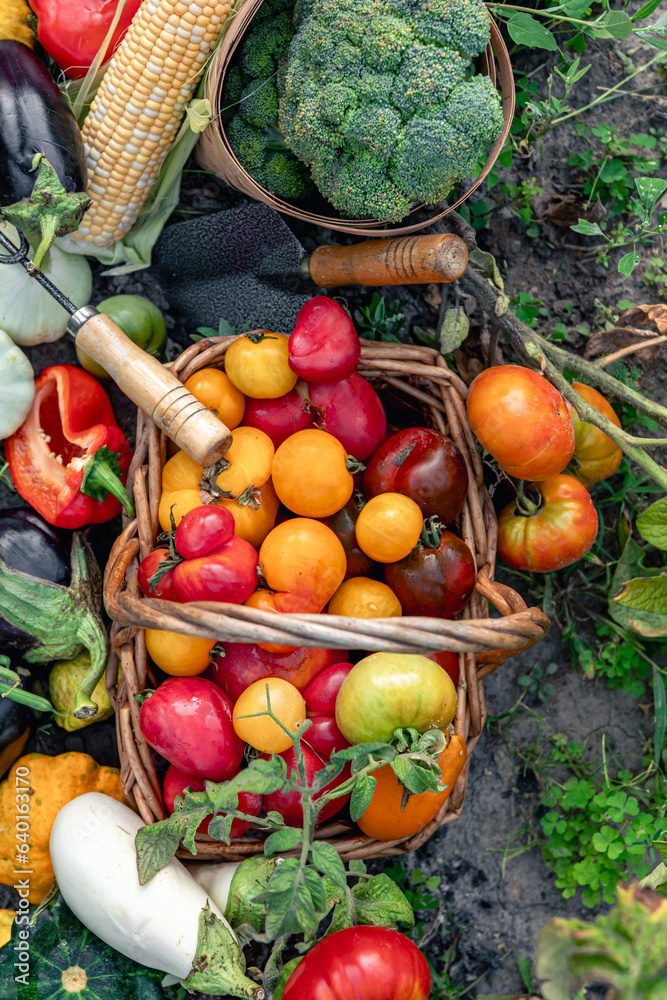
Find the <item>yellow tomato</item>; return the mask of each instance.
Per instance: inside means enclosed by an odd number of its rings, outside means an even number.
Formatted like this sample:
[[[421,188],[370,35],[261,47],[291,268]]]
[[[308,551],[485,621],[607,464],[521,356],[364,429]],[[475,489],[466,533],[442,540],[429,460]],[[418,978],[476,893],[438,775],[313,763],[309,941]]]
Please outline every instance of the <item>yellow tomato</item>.
[[[285,335],[268,331],[253,331],[238,338],[228,349],[225,356],[225,369],[233,385],[248,397],[260,399],[280,397],[291,391],[299,376],[289,368],[289,339]]]
[[[237,427],[232,434],[232,443],[224,457],[230,464],[217,475],[216,483],[219,488],[238,497],[250,486],[261,487],[270,479],[275,451],[274,445],[268,435],[261,430],[253,427]]]
[[[247,503],[241,504],[237,501],[223,499],[217,502],[218,506],[224,506],[232,513],[235,523],[235,533],[255,547],[259,547],[275,525],[279,502],[270,480],[254,492]],[[256,508],[253,504],[253,500],[259,502],[260,506]]]
[[[305,518],[294,518],[281,523],[270,532],[261,546],[259,557],[264,577],[268,585],[275,592],[275,606],[280,613],[293,612],[319,613],[328,602],[344,579],[347,566],[345,551],[342,544],[333,531],[319,521]]]
[[[201,674],[208,668],[210,661],[210,652],[216,641],[166,631],[147,629],[145,635],[147,651],[155,664],[166,673],[172,676],[195,676]]]
[[[419,540],[423,525],[423,519],[421,509],[415,501],[408,497],[398,493],[384,493],[372,498],[362,509],[356,522],[355,531],[357,542],[364,553],[372,560],[383,563],[395,562],[407,556]]]
[[[353,478],[347,467],[347,455],[344,447],[337,438],[325,431],[312,428],[299,431],[286,439],[276,451],[273,463],[273,484],[280,501],[291,511],[299,516],[317,519],[327,517],[341,510],[351,497],[354,486]]]
[[[251,746],[262,752],[273,753],[280,753],[292,746],[292,740],[276,722],[267,715],[255,717],[248,717],[267,710],[267,685],[270,699],[271,712],[293,733],[306,718],[306,708],[304,699],[298,689],[287,681],[277,677],[266,677],[256,681],[244,690],[235,703],[233,713],[233,723],[236,734]]]
[[[173,514],[176,527],[185,515],[191,510],[202,505],[199,489],[182,489],[169,492],[164,490],[160,498],[158,510],[158,518],[163,531],[171,531],[171,512]]]
[[[376,618],[397,617],[402,615],[402,609],[399,600],[389,586],[379,581],[363,577],[355,577],[347,580],[339,587],[329,603],[328,610],[329,614],[363,618]]]
[[[189,489],[196,489],[203,474],[203,466],[199,465],[183,451],[179,451],[165,463],[162,473],[162,486],[163,492],[171,492]]]
[[[185,383],[185,387],[208,408],[213,411],[230,430],[238,426],[243,419],[245,408],[245,397],[231,381],[226,373],[216,368],[204,368],[194,373]]]

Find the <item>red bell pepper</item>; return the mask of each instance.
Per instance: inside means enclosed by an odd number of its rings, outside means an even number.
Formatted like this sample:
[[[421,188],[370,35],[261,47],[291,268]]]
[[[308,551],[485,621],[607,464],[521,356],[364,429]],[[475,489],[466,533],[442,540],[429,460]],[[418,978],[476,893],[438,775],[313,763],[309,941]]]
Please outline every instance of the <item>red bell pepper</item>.
[[[76,529],[92,523],[106,522],[121,512],[121,502],[129,516],[134,516],[134,509],[120,478],[127,473],[132,455],[128,442],[117,424],[107,395],[97,381],[84,370],[69,365],[57,365],[45,369],[35,383],[36,392],[32,409],[19,429],[5,441],[5,455],[14,484],[19,494],[51,524],[57,527]]]
[[[29,0],[30,5],[37,17],[37,30],[39,41],[44,49],[70,78],[75,79],[84,77],[102,45],[116,15],[121,0]],[[126,0],[111,39],[104,56],[104,60],[111,58],[141,4],[141,0]]]

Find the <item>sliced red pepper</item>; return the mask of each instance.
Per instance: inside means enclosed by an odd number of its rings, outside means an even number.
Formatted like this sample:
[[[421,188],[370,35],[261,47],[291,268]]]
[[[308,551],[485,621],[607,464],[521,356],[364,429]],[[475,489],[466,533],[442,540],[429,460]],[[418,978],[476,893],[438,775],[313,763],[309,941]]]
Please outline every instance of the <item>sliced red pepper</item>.
[[[84,77],[102,45],[116,15],[120,0],[29,0],[31,8],[37,16],[37,30],[39,41],[44,49],[70,78],[75,79]],[[109,59],[119,44],[140,5],[142,0],[126,0],[104,58]]]
[[[121,503],[132,517],[134,512],[122,481],[128,470],[132,455],[130,447],[114,416],[109,399],[99,383],[84,370],[68,365],[58,365],[46,368],[35,382],[36,393],[32,408],[24,423],[5,443],[5,455],[16,488],[20,495],[51,524],[57,527],[76,529],[92,523],[106,522],[121,512]]]

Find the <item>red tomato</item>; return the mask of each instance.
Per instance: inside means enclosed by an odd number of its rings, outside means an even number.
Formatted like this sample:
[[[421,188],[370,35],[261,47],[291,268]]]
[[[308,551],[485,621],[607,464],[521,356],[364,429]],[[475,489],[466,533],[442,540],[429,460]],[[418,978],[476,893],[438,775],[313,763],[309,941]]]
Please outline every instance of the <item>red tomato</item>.
[[[208,554],[195,559],[189,559],[177,565],[173,571],[174,589],[180,602],[201,601],[215,601],[242,604],[256,589],[258,554],[251,544],[234,534],[226,543]]]
[[[138,571],[138,583],[145,596],[159,598],[165,600],[178,602],[178,598],[174,589],[173,580],[173,570],[168,570],[156,585],[152,586],[149,581],[161,563],[170,557],[169,548],[163,547],[152,551],[141,561]]]
[[[474,559],[467,545],[453,533],[445,530],[441,534],[438,542],[434,536],[432,544],[414,548],[404,559],[385,565],[385,581],[394,592],[400,602],[404,616],[425,616],[451,618],[460,612],[469,600],[475,585],[476,571]],[[425,525],[425,534],[430,528]]]
[[[269,436],[276,450],[285,439],[300,430],[313,426],[313,414],[297,387],[285,395],[274,399],[247,399],[244,420],[245,425],[260,429]]]
[[[283,789],[264,796],[263,805],[266,812],[273,810],[279,812],[288,826],[302,827],[303,817],[301,795],[296,791],[287,791]],[[304,741],[302,748],[304,759],[306,780],[308,787],[312,784],[315,774],[325,765],[325,761]],[[319,814],[318,823],[322,823],[329,819],[347,803],[349,795],[333,800],[324,807]],[[349,776],[349,765],[343,772],[313,797],[315,799],[346,781]],[[293,747],[277,755],[283,758],[287,765],[287,773],[290,777],[296,768],[296,759]]]
[[[356,369],[360,356],[360,342],[352,321],[343,308],[332,299],[325,296],[315,296],[304,305],[297,315],[294,329],[289,339],[289,363],[292,370],[309,382],[331,383],[343,379]]]
[[[343,651],[318,648],[300,647],[284,655],[268,652],[256,645],[239,643],[224,643],[223,652],[213,657],[207,676],[235,701],[246,688],[257,680],[269,676],[278,677],[288,681],[300,690],[306,688],[315,676],[333,663],[338,664],[348,655]]]
[[[572,476],[559,475],[533,485],[542,504],[531,516],[520,514],[514,501],[502,511],[499,520],[498,554],[509,565],[517,569],[538,572],[549,572],[573,564],[589,551],[596,539],[598,527],[598,516],[587,488]]]
[[[163,792],[165,805],[170,813],[174,812],[174,801],[177,795],[181,795],[188,786],[194,792],[205,791],[205,779],[197,775],[189,776],[171,764],[164,778]],[[238,806],[239,810],[249,815],[258,816],[262,806],[262,800],[260,795],[248,792],[240,792],[238,798]],[[252,823],[236,818],[232,824],[230,834],[232,839],[240,837],[249,829]],[[207,817],[200,823],[197,832],[207,835],[211,816]]]
[[[334,751],[344,749],[350,746],[338,727],[334,716],[318,716],[311,719],[311,724],[304,735],[304,739],[312,749],[316,751],[327,762]]]
[[[176,528],[174,540],[177,551],[185,559],[193,559],[210,554],[232,538],[235,528],[235,521],[230,511],[215,504],[208,504],[193,509],[186,513]]]
[[[165,681],[142,704],[140,712],[140,728],[150,746],[186,774],[202,776],[212,781],[222,781],[236,773],[243,757],[244,744],[235,734],[232,722],[232,702],[215,684],[198,677],[174,677]]]
[[[572,458],[575,442],[572,424],[565,400],[548,380],[533,370],[519,366],[504,365],[490,368],[479,374],[471,384],[467,404],[467,411],[470,427],[482,446],[498,463],[507,474],[516,478],[541,481],[562,472]]]
[[[354,926],[328,935],[315,945],[289,976],[283,991],[283,1000],[428,1000],[431,984],[430,971],[425,957],[413,942],[399,931],[377,926]]]
[[[462,454],[449,438],[433,430],[418,427],[403,430],[389,438],[380,446],[368,463],[363,480],[363,490],[368,499],[383,493],[400,493],[413,499],[420,507],[425,519],[435,514],[444,524],[452,522],[461,511],[467,494],[468,475]]]
[[[317,412],[315,425],[336,437],[343,445],[347,453],[363,463],[378,447],[385,437],[386,429],[386,416],[381,400],[369,382],[354,371],[346,378],[332,384],[321,385],[311,384],[309,388],[310,402]]]
[[[457,653],[450,651],[441,651],[426,655],[441,666],[448,674],[456,687],[459,681],[460,669],[459,658]]]
[[[308,716],[333,716],[335,712],[335,703],[338,692],[346,676],[352,669],[353,665],[347,662],[335,662],[321,671],[303,690],[303,695],[307,710]]]

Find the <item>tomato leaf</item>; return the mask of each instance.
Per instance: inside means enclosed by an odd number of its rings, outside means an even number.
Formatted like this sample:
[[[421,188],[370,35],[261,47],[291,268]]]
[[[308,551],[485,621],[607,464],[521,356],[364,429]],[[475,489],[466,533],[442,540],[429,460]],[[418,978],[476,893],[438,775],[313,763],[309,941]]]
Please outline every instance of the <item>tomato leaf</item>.
[[[316,841],[311,846],[310,851],[313,865],[324,875],[328,877],[334,884],[346,891],[347,881],[345,867],[338,853],[330,843],[323,841]]]
[[[275,854],[288,852],[295,849],[301,842],[303,834],[301,828],[286,828],[272,833],[266,840],[264,846],[264,853],[267,857]]]
[[[396,753],[395,749],[388,744],[377,742],[372,742],[368,743],[362,743],[339,750],[331,754],[330,760],[334,763],[352,761],[356,758],[371,755],[377,758],[382,759],[390,760]]]
[[[349,862],[349,870],[352,874],[359,875],[363,875],[367,873],[367,867],[365,862],[359,859],[355,859]]]
[[[405,895],[396,883],[384,872],[366,881],[357,883],[351,890],[358,923],[386,926],[400,922],[413,925],[415,917],[412,908]]]
[[[411,794],[419,794],[427,790],[438,791],[438,778],[441,772],[434,760],[433,763],[437,769],[438,774],[425,762],[416,761],[407,756],[399,756],[389,764],[399,780]]]
[[[351,819],[355,822],[362,816],[370,804],[377,782],[376,778],[371,774],[360,774],[350,800],[350,811]]]
[[[291,974],[305,956],[298,956],[288,961],[281,970],[277,980],[273,989],[273,1000],[282,1000],[284,988]],[[266,976],[263,981],[265,986],[269,985],[266,981]]]
[[[309,930],[316,930],[320,919],[317,914],[311,889],[306,880],[306,869],[302,869],[298,858],[286,858],[276,869],[266,889],[253,898],[253,902],[265,904],[267,908],[266,933],[270,940],[291,933],[299,934]],[[320,896],[323,908],[326,903],[322,886]]]
[[[258,758],[250,762],[249,766],[243,770],[228,782],[221,784],[206,781],[206,788],[215,811],[219,812],[229,808],[230,795],[237,794],[242,791],[263,795],[279,790],[284,786],[286,777],[286,763],[281,757],[273,756],[269,760]]]
[[[667,730],[667,702],[664,679],[657,667],[654,663],[652,669],[655,720],[654,737],[654,760],[656,768],[660,767],[662,756],[662,750]]]
[[[663,498],[649,506],[643,513],[639,515],[636,522],[637,528],[643,538],[649,543],[662,550],[667,550],[667,498]]]
[[[218,815],[210,820],[208,828],[208,835],[215,840],[230,844],[231,840],[231,827],[235,818],[231,815]],[[236,808],[234,805],[230,808]]]
[[[331,922],[326,932],[327,935],[351,926],[355,923],[355,911],[351,895],[346,892],[335,906]]]
[[[181,840],[181,831],[170,819],[142,827],[137,832],[135,843],[137,854],[137,868],[140,885],[144,885],[173,858]]]
[[[639,576],[648,577],[657,575],[660,570],[647,568],[643,566],[644,550],[629,536],[615,570],[610,590],[610,595],[614,594],[619,591],[625,582]],[[621,605],[610,596],[608,608],[610,616],[618,625],[628,630],[633,630],[645,635],[652,635],[655,628],[659,628],[661,616],[652,615],[642,611],[638,611]]]
[[[613,594],[613,599],[619,604],[630,609],[652,615],[653,620],[650,627],[650,631],[646,631],[635,624],[633,627],[642,634],[654,636],[667,635],[667,615],[665,611],[667,607],[667,572],[655,577],[640,577],[626,581],[618,593]]]

